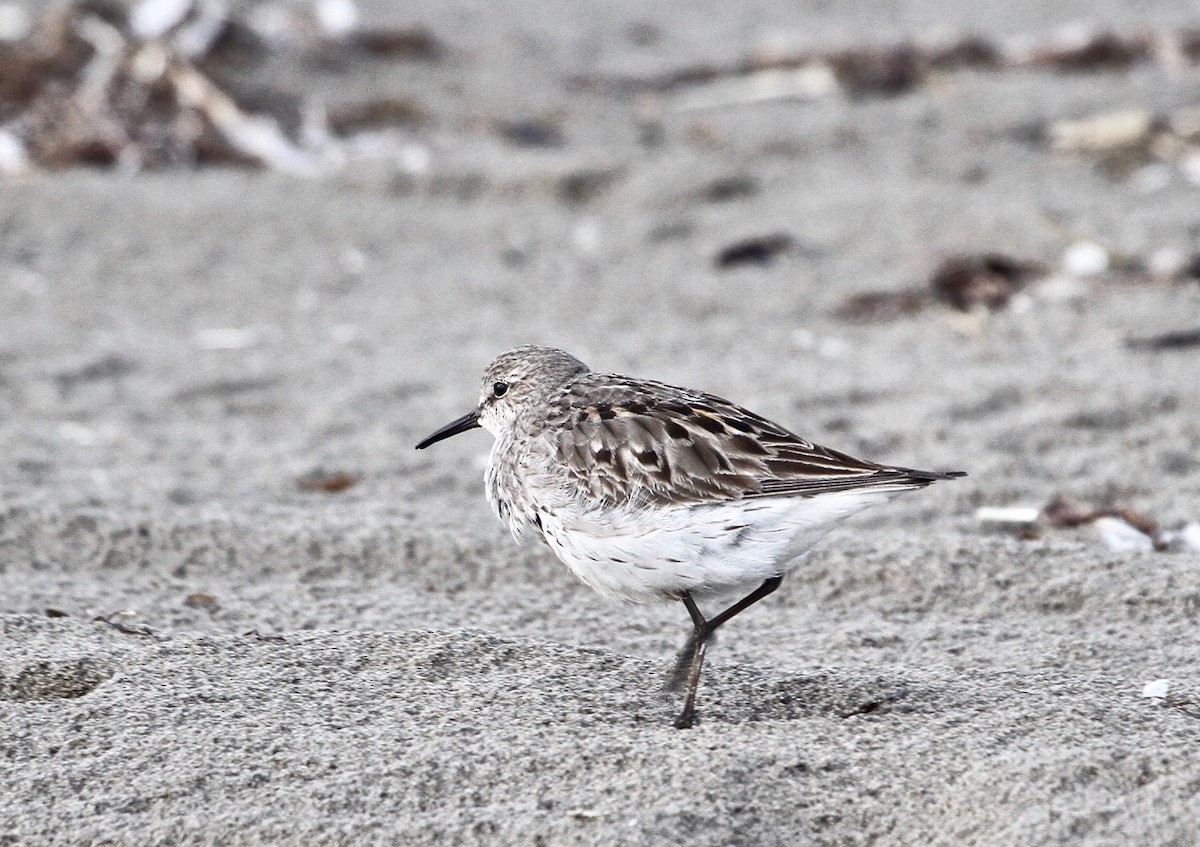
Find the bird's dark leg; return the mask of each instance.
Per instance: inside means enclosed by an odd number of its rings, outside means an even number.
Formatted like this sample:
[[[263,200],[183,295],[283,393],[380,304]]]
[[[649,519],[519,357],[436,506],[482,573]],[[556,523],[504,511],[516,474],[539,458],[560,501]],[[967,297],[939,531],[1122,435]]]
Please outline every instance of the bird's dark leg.
[[[693,631],[677,655],[676,663],[665,689],[670,692],[676,692],[682,688],[687,677],[693,660],[696,648],[707,621],[703,616],[689,592],[684,591],[679,597],[687,609],[692,619],[694,627]]]
[[[778,576],[767,579],[755,591],[708,621],[707,626],[710,630],[714,630],[738,614],[772,593],[781,585],[782,577]]]
[[[677,655],[676,663],[665,689],[670,692],[676,692],[682,689],[690,671],[697,645],[701,639],[701,635],[708,622],[703,616],[689,592],[683,592],[679,598],[685,605],[692,619],[694,629]]]
[[[671,684],[673,689],[683,682],[685,667],[687,687],[683,707],[674,724],[679,729],[689,728],[693,725],[695,700],[708,641],[719,627],[744,610],[776,590],[782,582],[782,577],[773,577],[768,579],[753,592],[711,619],[705,619],[695,603],[689,592],[683,592],[681,598],[693,621],[694,630],[679,655]]]

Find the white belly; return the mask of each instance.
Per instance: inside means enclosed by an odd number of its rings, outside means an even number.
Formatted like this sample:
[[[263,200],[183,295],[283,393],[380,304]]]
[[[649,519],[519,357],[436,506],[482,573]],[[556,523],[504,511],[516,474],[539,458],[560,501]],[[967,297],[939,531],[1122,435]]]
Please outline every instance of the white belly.
[[[782,575],[798,563],[835,525],[858,511],[891,498],[895,492],[861,490],[819,495],[812,498],[768,497],[697,506],[635,511],[592,510],[582,514],[567,510],[541,515],[543,534],[551,548],[579,579],[603,596],[640,603],[675,596],[684,590],[696,595],[753,589],[769,578]]]

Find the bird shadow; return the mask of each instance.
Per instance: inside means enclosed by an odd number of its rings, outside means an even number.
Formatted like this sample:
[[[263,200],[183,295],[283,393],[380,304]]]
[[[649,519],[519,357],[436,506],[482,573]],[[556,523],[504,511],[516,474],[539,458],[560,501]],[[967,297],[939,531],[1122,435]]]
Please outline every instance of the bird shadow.
[[[777,672],[749,666],[715,666],[708,669],[700,691],[699,722],[732,724],[834,717],[844,719],[869,717],[874,719],[912,714],[931,708],[938,693],[924,684],[918,685],[897,675],[868,674],[836,668],[800,673]]]

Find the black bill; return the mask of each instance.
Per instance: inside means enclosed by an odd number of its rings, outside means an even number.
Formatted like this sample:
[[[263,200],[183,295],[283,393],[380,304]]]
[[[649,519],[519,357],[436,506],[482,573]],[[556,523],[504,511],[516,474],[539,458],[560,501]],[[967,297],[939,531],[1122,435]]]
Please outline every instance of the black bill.
[[[415,449],[423,449],[437,442],[480,426],[478,411],[473,411],[442,427],[418,443]]]

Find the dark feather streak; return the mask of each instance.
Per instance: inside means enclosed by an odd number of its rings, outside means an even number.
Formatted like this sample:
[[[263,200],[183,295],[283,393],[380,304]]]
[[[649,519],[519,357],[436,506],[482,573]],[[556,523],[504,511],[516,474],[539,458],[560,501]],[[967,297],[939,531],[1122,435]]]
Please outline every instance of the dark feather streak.
[[[705,414],[699,414],[693,420],[710,433],[721,435],[727,431],[725,426],[720,420]]]
[[[678,423],[674,421],[668,421],[665,426],[666,431],[669,436],[678,440],[688,439],[690,435],[686,429]]]

